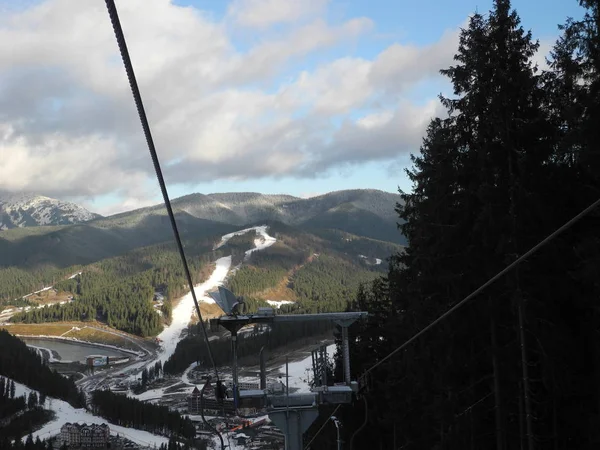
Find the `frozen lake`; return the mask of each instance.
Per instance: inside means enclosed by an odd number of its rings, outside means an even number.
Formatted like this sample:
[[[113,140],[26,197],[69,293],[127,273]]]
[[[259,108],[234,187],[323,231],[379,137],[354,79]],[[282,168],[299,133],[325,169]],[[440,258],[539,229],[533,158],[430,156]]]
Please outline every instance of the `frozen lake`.
[[[97,355],[117,357],[130,356],[130,354],[114,349],[82,343],[55,340],[51,339],[31,338],[21,337],[22,340],[29,346],[52,350],[55,354],[55,359],[57,353],[61,360],[68,361],[74,361],[85,362],[86,357],[90,355]]]

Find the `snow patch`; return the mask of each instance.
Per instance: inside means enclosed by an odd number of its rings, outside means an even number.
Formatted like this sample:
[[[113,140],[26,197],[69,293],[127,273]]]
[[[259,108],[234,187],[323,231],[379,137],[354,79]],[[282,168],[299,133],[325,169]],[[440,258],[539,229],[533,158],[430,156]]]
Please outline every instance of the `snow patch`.
[[[283,305],[292,304],[296,303],[292,301],[280,300],[281,301],[272,300],[266,300],[266,301],[269,305],[274,307],[279,308]]]
[[[375,265],[380,265],[382,263],[382,259],[376,258],[374,258],[375,262]],[[359,258],[366,259],[370,259],[367,256],[363,255],[359,255],[358,254]]]
[[[173,309],[171,325],[164,329],[158,337],[162,342],[162,350],[160,354],[159,360],[164,364],[174,352],[182,332],[188,325],[193,314],[195,307],[192,296],[190,292],[182,298],[177,307]],[[223,284],[230,270],[232,260],[230,256],[217,259],[215,269],[208,280],[194,288],[198,301],[206,303],[214,303],[214,300],[207,295],[207,292],[212,290]],[[253,230],[262,237],[255,239],[255,247],[245,253],[247,258],[253,251],[262,250],[274,244],[277,241],[266,233],[268,226],[258,226],[224,235],[221,239],[221,243],[215,248],[219,248],[234,236],[244,234]]]
[[[309,383],[312,378],[312,356],[308,356],[308,357],[300,361],[288,363],[289,385],[290,389],[296,389],[296,393],[310,393],[310,387]],[[326,347],[327,354],[329,359],[333,358],[336,348],[336,344],[332,344]],[[281,374],[281,379],[285,384],[286,365],[284,364],[278,369]]]
[[[36,291],[35,291],[22,297],[22,298],[26,298],[32,295],[36,294],[52,289],[52,286],[48,286]]]
[[[52,350],[49,349],[45,347],[34,346],[32,345],[27,345],[27,347],[36,350],[37,353],[41,356],[42,356],[42,351],[44,351],[48,353],[49,357],[48,362],[51,363],[64,363],[68,362],[70,363],[72,361],[64,361],[54,358]]]
[[[55,398],[47,397],[45,408],[54,412],[56,416],[54,420],[50,421],[37,431],[33,432],[34,441],[38,437],[43,440],[59,434],[62,426],[67,422],[74,423],[99,424],[107,423],[109,425],[111,434],[114,435],[119,434],[142,446],[157,446],[168,443],[168,439],[148,432],[131,428],[127,428],[110,423],[105,419],[94,415],[84,409],[76,409],[66,402]],[[24,395],[29,395],[33,390],[22,384],[15,382],[15,395],[20,396]],[[23,436],[23,442],[28,436]]]
[[[231,233],[222,236],[221,240],[214,249],[216,250],[226,244],[231,238],[235,236],[239,236],[247,233],[251,231],[256,231],[254,232],[261,237],[254,240],[255,248],[247,251],[245,256],[248,256],[255,251],[262,250],[272,245],[276,242],[276,239],[267,234],[266,230],[268,229],[268,226],[264,225],[262,226],[258,226],[245,229]]]
[[[182,376],[182,381],[186,384],[191,385],[195,384],[189,380],[189,373],[198,365],[197,362],[194,362],[185,370]]]

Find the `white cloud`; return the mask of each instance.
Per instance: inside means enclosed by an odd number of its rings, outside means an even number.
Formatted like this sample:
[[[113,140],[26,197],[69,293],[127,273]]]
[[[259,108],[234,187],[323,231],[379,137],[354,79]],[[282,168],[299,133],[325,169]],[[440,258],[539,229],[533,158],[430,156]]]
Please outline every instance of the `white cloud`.
[[[262,29],[278,23],[291,23],[306,17],[315,15],[323,11],[329,0],[303,0],[299,1],[293,0],[235,0],[230,5],[228,9],[228,14],[237,23],[243,26]]]
[[[429,117],[436,112],[435,102],[418,108],[404,100],[408,88],[449,64],[456,47],[456,32],[445,34],[438,43],[423,48],[393,43],[372,59],[348,56],[332,59],[311,69],[288,74],[286,83],[277,78],[292,59],[361,38],[375,26],[369,18],[352,18],[333,26],[320,17],[327,1],[233,1],[222,23],[193,8],[176,6],[167,0],[121,0],[117,5],[167,183],[194,183],[217,179],[242,180],[263,177],[295,176],[311,177],[337,166],[365,161],[394,159],[403,152],[416,151]],[[0,20],[0,189],[26,190],[64,197],[121,195],[128,204],[142,205],[156,194],[148,192],[148,183],[154,181],[153,169],[103,1],[49,0],[23,12],[6,14]],[[274,36],[257,31],[258,43],[243,52],[236,48],[225,23],[232,18],[257,29],[277,23],[288,24]],[[269,14],[256,16],[265,7]],[[363,118],[355,120],[358,110]]]
[[[549,70],[549,66],[547,63],[546,58],[551,59],[550,52],[555,44],[555,40],[551,39],[539,39],[539,46],[538,51],[534,55],[532,59],[533,63],[538,66],[538,70]]]

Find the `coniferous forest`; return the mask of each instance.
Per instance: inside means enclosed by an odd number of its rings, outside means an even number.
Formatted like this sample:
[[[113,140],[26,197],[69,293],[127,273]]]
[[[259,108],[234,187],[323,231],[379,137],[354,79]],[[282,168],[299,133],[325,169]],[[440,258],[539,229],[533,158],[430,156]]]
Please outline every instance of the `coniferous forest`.
[[[5,330],[0,330],[0,375],[11,378],[15,381],[22,383],[46,396],[57,398],[67,401],[73,406],[78,408],[85,405],[85,399],[83,395],[77,388],[72,380],[54,371],[44,364],[42,358],[31,349],[27,347],[25,343]]]
[[[35,427],[39,426],[51,419],[53,413],[44,409],[46,397],[43,393],[39,395],[33,391],[26,395],[17,396],[14,381],[0,376],[0,448],[4,449],[11,440],[17,440],[29,432]]]
[[[33,438],[30,434],[26,439],[24,443],[19,440],[12,442],[7,438],[0,438],[0,447],[4,450],[53,450],[54,448],[52,441],[41,441],[38,436],[37,440],[33,440]]]
[[[251,333],[238,334],[238,359],[249,357],[248,364],[258,364],[258,356],[262,347],[271,352],[283,349],[291,344],[300,340],[318,336],[333,330],[333,325],[328,321],[319,322],[281,323],[270,326],[260,325],[255,325]],[[194,362],[200,362],[200,367],[207,370],[211,369],[210,361],[206,344],[203,335],[195,333],[178,342],[175,352],[165,363],[163,368],[165,373],[170,374],[182,373],[186,369]],[[232,361],[232,353],[231,342],[229,338],[211,341],[211,345],[214,361],[217,366],[230,365]]]
[[[165,435],[174,435],[190,439],[194,437],[196,433],[194,425],[188,417],[183,417],[177,412],[170,411],[168,407],[151,404],[106,390],[92,392],[92,408],[93,412],[105,418],[112,423],[123,426],[130,427]]]
[[[179,256],[173,244],[161,244],[153,246],[137,249],[124,255],[100,261],[90,266],[86,266],[80,275],[54,284],[56,290],[72,293],[74,301],[65,305],[55,305],[16,314],[10,320],[14,322],[35,323],[66,321],[87,321],[98,320],[120,330],[145,337],[155,335],[162,331],[163,320],[153,307],[151,301],[156,290],[163,292],[167,301],[163,310],[168,321],[171,310],[168,302],[184,294],[188,290]],[[195,284],[201,280],[202,272],[222,251],[212,252],[212,239],[205,239],[186,243],[188,262]]]
[[[579,0],[586,13],[582,20],[567,20],[549,58],[550,70],[537,70],[531,60],[539,45],[523,27],[508,0],[496,0],[490,14],[474,14],[461,34],[454,65],[441,71],[454,85],[454,96],[439,98],[448,113],[431,121],[409,174],[414,190],[403,195],[405,205],[397,209],[409,247],[391,260],[388,274],[360,292],[352,308],[370,311],[370,319],[353,327],[352,366],[355,378],[362,374],[600,197],[600,1]],[[345,439],[353,448],[436,449],[591,449],[600,446],[600,317],[597,306],[600,295],[600,207],[596,209],[497,280],[467,303],[364,377],[361,399],[336,413],[344,423]],[[334,448],[335,426],[325,426],[312,448]],[[310,440],[329,415],[322,415],[304,438]]]

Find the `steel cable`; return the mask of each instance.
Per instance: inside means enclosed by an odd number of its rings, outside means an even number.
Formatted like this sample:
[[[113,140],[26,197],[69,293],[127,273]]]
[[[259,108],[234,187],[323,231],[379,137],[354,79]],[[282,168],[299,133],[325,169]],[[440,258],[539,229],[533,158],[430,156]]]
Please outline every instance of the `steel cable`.
[[[195,306],[199,321],[201,325],[210,360],[214,371],[216,380],[219,381],[219,374],[215,363],[206,328],[202,316],[196,296],[192,279],[179,232],[171,204],[154,143],[146,114],[130,57],[114,0],[105,0],[108,11],[119,49],[125,68],[127,76],[134,99],[136,107],[150,153],[165,205],[168,214],[175,239]],[[220,434],[216,432],[222,442],[222,438]]]

